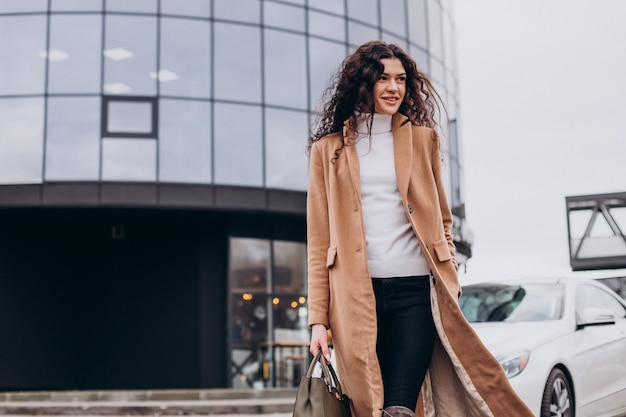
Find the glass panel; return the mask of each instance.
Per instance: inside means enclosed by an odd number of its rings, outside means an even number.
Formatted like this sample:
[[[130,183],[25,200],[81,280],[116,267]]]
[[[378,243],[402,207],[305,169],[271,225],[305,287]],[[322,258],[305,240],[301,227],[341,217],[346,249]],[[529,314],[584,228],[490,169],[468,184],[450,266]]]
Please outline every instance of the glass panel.
[[[447,68],[451,70],[455,69],[455,34],[450,17],[443,13],[444,21],[443,27],[444,55],[444,62]]]
[[[229,274],[231,301],[231,325],[230,332],[231,358],[231,383],[233,388],[244,388],[262,385],[264,379],[269,379],[269,372],[263,372],[264,359],[263,350],[268,339],[268,319],[272,314],[271,301],[267,295],[270,291],[270,241],[260,239],[238,238],[231,238],[229,246]]]
[[[442,15],[440,5],[434,0],[428,0],[428,18],[429,40],[429,50],[431,54],[443,60],[443,47],[441,15]]]
[[[47,12],[48,7],[48,0],[6,0],[2,0],[0,3],[0,13],[9,13],[32,12]],[[2,39],[7,39],[3,37]]]
[[[43,94],[45,86],[46,26],[46,15],[40,16],[4,16],[0,17],[0,61],[0,95],[29,94]]]
[[[215,18],[252,23],[260,23],[260,14],[261,8],[259,0],[237,0],[236,2],[231,0],[214,0],[214,8]]]
[[[274,315],[274,341],[307,342],[309,338],[306,301],[307,286],[306,279],[306,244],[297,242],[273,241],[274,269],[274,296],[280,301],[275,304]],[[302,354],[302,348],[307,346],[299,347],[282,347],[281,356]]]
[[[348,23],[348,30],[349,42],[352,46],[356,47],[366,42],[373,40],[379,39],[379,30],[375,28],[350,21]]]
[[[210,98],[210,91],[211,64],[210,60],[211,30],[209,21],[204,21],[185,19],[163,18],[161,26],[161,49],[159,78],[160,82],[160,94],[193,97]]]
[[[305,0],[282,0],[285,2],[291,3],[304,6],[305,4]]]
[[[102,18],[98,15],[52,15],[50,31],[49,78],[48,91],[52,93],[100,93],[101,43],[101,32]]]
[[[409,37],[410,41],[424,48],[427,48],[427,42],[426,31],[427,29],[425,9],[425,0],[412,0],[408,2],[409,24]]]
[[[405,39],[404,38],[400,38],[394,35],[384,32],[383,33],[382,39],[386,42],[393,44],[397,44],[399,46],[404,50],[407,51],[407,44]]]
[[[430,76],[431,80],[441,84],[445,83],[445,76],[443,64],[432,56],[431,55],[430,64]],[[443,89],[436,90],[441,94],[443,94]]]
[[[378,10],[378,4],[377,0],[348,0],[348,16],[352,19],[356,19],[377,26],[379,25],[378,19],[379,15]]]
[[[103,138],[102,143],[102,180],[107,181],[156,181],[156,140],[147,139]]]
[[[214,83],[215,89],[215,97],[230,100],[237,100],[261,103],[261,37],[260,28],[232,24],[214,23],[215,36],[215,79]]]
[[[100,117],[100,97],[95,97],[48,97],[46,148],[46,180],[99,180]]]
[[[210,122],[211,110],[210,103],[197,101],[169,100],[160,100],[159,135],[159,180],[168,182],[211,183],[212,156],[211,151],[211,129]]]
[[[267,29],[265,33],[265,98],[267,103],[305,109],[307,105],[307,84],[306,51],[305,36]],[[284,51],[289,51],[288,55]]]
[[[111,133],[152,133],[152,103],[148,102],[140,102],[108,101],[108,110],[107,131]]]
[[[304,32],[305,26],[305,14],[303,8],[275,3],[265,2],[263,7],[264,19],[264,26],[271,26],[288,29],[300,32]]]
[[[306,191],[308,166],[308,161],[305,151],[307,145],[308,131],[308,117],[307,113],[267,108],[265,113],[266,121],[266,162],[267,187],[272,188],[300,190]]]
[[[329,15],[313,11],[309,11],[308,15],[309,17],[309,30],[310,34],[316,35],[332,39],[338,41],[345,41],[345,20],[342,18]]]
[[[406,4],[405,0],[384,0],[384,5],[381,5],[381,17],[383,30],[386,30],[402,37],[406,37]]]
[[[429,58],[428,54],[424,51],[416,46],[410,45],[410,53],[416,62],[420,71],[428,73],[430,72]]]
[[[106,0],[106,11],[130,12],[157,13],[157,0]]]
[[[103,7],[103,0],[51,0],[51,11],[101,11]]]
[[[43,98],[15,98],[13,99],[0,99],[0,183],[40,183],[42,179],[44,102]]]
[[[345,15],[344,1],[331,0],[309,0],[308,4],[310,8],[318,9],[334,13],[341,15]]]
[[[196,17],[209,17],[211,14],[211,0],[187,0],[183,1],[177,0],[161,0],[161,13],[165,14],[182,15]]]
[[[104,51],[105,59],[104,91],[108,94],[131,95],[156,95],[156,18],[148,17],[106,15],[106,24],[105,49]]]
[[[317,39],[309,38],[310,64],[310,92],[311,90],[310,105],[314,110],[319,103],[332,75],[338,71],[341,64],[346,55],[346,50],[344,45]]]
[[[262,136],[261,131],[261,108],[256,106],[235,105],[219,103],[214,103],[214,109],[215,137],[215,184],[225,184],[259,186],[263,186]]]

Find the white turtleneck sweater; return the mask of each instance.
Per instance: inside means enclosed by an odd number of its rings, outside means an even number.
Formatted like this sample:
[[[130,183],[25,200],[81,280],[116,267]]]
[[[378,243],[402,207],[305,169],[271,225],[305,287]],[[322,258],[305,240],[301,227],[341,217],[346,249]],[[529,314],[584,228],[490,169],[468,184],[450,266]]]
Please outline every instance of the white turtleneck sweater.
[[[430,270],[405,212],[398,188],[395,172],[393,138],[391,130],[392,115],[375,113],[373,118],[370,137],[364,116],[357,125],[356,149],[360,162],[360,182],[363,218],[366,236],[368,265],[371,277],[376,278],[384,278],[420,275],[428,275]]]

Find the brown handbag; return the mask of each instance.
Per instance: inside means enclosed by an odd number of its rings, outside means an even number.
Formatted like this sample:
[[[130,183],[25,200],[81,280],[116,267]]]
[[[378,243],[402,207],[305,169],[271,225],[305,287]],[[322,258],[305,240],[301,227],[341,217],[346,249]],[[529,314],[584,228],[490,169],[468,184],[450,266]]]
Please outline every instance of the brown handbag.
[[[294,406],[293,417],[351,417],[350,406],[350,401],[347,395],[343,394],[341,388],[338,378],[331,364],[327,364],[323,357],[320,349],[315,356],[310,365],[306,375],[302,377],[297,393]],[[313,371],[317,363],[320,363],[322,371],[321,377],[312,377]]]

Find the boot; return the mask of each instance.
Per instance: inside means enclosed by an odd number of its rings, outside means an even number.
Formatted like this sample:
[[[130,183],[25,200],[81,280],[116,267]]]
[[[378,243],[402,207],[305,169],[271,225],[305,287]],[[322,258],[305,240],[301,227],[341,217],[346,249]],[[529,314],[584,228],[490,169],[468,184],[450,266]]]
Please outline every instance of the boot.
[[[415,417],[416,413],[412,410],[406,407],[402,406],[389,406],[383,409],[383,417]]]

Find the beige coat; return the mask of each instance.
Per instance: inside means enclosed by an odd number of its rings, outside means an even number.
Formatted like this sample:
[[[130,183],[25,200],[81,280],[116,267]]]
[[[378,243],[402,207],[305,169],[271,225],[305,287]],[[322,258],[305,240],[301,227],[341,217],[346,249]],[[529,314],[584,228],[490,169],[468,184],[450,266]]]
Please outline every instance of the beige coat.
[[[457,300],[460,295],[454,244],[451,234],[452,218],[441,177],[440,141],[434,130],[412,125],[405,116],[396,113],[392,122],[395,164],[398,187],[409,219],[431,270],[431,305],[438,336],[428,374],[420,396],[416,415],[444,417],[529,417],[534,416],[513,391],[499,363],[484,347],[460,311]],[[362,217],[359,162],[350,129],[343,127],[346,145],[334,162],[335,150],[340,147],[340,133],[330,135],[316,142],[311,149],[307,212],[308,246],[308,296],[309,324],[323,324],[331,329],[342,387],[352,400],[352,409],[354,417],[380,417],[383,404],[382,379],[376,352],[377,326],[374,295],[366,258],[366,241]]]

